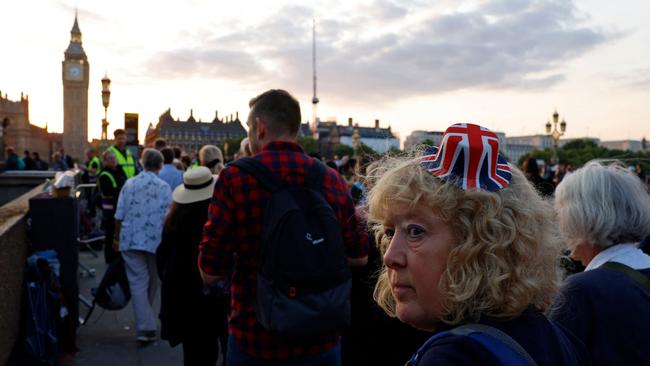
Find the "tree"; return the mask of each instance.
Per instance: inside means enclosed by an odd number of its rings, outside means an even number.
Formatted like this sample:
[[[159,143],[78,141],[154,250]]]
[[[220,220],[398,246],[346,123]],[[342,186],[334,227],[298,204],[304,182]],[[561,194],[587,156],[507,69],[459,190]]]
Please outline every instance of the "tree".
[[[297,143],[304,149],[306,153],[310,154],[315,153],[319,153],[319,146],[318,141],[311,137],[298,137],[297,139]]]
[[[391,146],[387,152],[388,155],[393,156],[405,156],[406,154],[407,153],[393,146]]]
[[[334,148],[334,152],[333,150],[334,155],[339,157],[340,158],[346,155],[350,157],[354,156],[354,149],[351,147],[347,145],[343,144],[337,144]]]
[[[420,145],[433,146],[435,145],[434,141],[428,138],[417,144]]]
[[[236,138],[227,138],[218,142],[216,145],[222,152],[226,161],[236,153],[239,151],[240,145],[244,137],[240,137]],[[226,147],[227,144],[227,149]]]
[[[367,145],[362,142],[359,143],[358,154],[361,155],[366,155],[376,157],[380,156],[379,155],[376,151]]]
[[[598,159],[617,160],[625,165],[632,166],[640,163],[645,171],[649,171],[650,165],[650,153],[641,151],[636,152],[617,150],[611,150],[601,146],[592,140],[584,139],[577,139],[569,142],[557,150],[559,162],[563,164],[571,164],[575,170],[591,160]],[[519,167],[526,160],[531,157],[549,162],[553,153],[552,149],[548,148],[543,150],[534,150],[529,154],[522,157],[519,161]]]

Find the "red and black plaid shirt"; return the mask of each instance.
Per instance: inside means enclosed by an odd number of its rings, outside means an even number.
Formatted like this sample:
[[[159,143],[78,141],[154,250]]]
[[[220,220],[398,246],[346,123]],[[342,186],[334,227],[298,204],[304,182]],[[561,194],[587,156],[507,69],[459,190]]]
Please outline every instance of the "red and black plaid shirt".
[[[333,348],[338,340],[338,335],[334,333],[314,338],[288,339],[272,335],[257,322],[254,309],[256,292],[257,252],[261,243],[263,211],[270,194],[254,177],[234,166],[227,166],[219,175],[215,188],[200,248],[199,265],[203,272],[210,275],[231,278],[231,307],[229,323],[229,333],[246,353],[253,357],[268,359],[283,359],[304,357],[321,353]],[[334,169],[328,168],[323,184],[326,198],[338,216],[348,257],[358,259],[368,255],[368,237],[356,212],[345,182]],[[289,184],[303,185],[306,174],[313,161],[296,143],[272,142],[265,146],[264,151],[253,158],[263,163],[283,181]]]

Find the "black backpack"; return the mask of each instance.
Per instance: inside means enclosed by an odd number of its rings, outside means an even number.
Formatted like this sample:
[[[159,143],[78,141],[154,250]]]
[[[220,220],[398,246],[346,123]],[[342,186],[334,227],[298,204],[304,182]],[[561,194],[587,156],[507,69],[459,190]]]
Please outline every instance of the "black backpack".
[[[89,310],[82,323],[85,325],[92,314],[96,305],[107,310],[120,310],[127,306],[131,298],[131,295],[123,257],[119,256],[111,262],[103,276],[98,287],[90,290],[94,298]]]
[[[324,197],[323,186],[326,170],[325,164],[315,159],[307,173],[304,186],[286,184],[280,180],[262,163],[252,158],[243,158],[230,163],[254,176],[271,194],[264,212],[262,230],[262,239],[258,254],[257,290],[255,305],[257,321],[273,334],[288,337],[314,336],[343,330],[350,325],[350,309],[351,275],[346,256],[340,224],[333,209]]]

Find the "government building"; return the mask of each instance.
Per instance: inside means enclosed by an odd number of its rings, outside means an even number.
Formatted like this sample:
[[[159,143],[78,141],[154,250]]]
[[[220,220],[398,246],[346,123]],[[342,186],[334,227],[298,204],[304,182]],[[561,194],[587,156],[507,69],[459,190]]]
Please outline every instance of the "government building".
[[[190,111],[190,115],[185,121],[181,121],[178,117],[174,118],[171,114],[171,109],[167,109],[163,114],[161,114],[156,125],[150,124],[147,131],[145,141],[145,146],[152,146],[155,140],[159,138],[166,140],[167,144],[173,146],[178,146],[190,154],[196,152],[203,146],[209,144],[216,145],[228,139],[237,139],[246,137],[247,133],[238,117],[238,113],[228,116],[224,119],[220,119],[217,111],[212,121],[204,122],[200,119],[197,121],[193,115],[193,110]]]
[[[32,152],[37,152],[42,160],[49,161],[53,152],[60,148],[62,144],[62,135],[57,133],[49,133],[47,127],[44,128],[31,124],[29,116],[29,100],[28,96],[21,93],[20,100],[15,101],[10,100],[6,93],[3,97],[1,92],[0,95],[0,158],[4,160],[4,148],[9,146],[14,148],[16,154],[22,157],[25,150]]]

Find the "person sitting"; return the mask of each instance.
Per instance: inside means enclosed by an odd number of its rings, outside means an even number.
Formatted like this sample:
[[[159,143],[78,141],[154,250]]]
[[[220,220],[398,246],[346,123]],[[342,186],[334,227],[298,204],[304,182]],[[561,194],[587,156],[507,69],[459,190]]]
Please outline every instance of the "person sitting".
[[[53,157],[52,169],[55,171],[65,171],[69,169],[69,167],[65,160],[62,156],[60,152],[54,152],[52,159]]]
[[[647,329],[650,324],[650,257],[637,247],[637,243],[650,235],[650,197],[636,175],[618,164],[605,165],[600,162],[592,161],[563,180],[557,188],[555,199],[560,231],[567,243],[573,257],[587,267],[584,272],[570,276],[553,306],[549,316],[554,320],[571,331],[585,343],[596,365],[647,365],[650,361],[650,334]]]
[[[25,149],[24,153],[23,162],[24,166],[24,170],[36,170],[36,167],[35,162],[32,158],[29,151]]]
[[[496,134],[480,126],[471,124],[454,124],[445,131],[439,148],[431,147],[415,158],[385,158],[368,174],[376,180],[368,196],[369,221],[377,235],[384,262],[375,290],[375,299],[387,313],[416,328],[435,333],[409,361],[411,365],[503,365],[505,355],[540,365],[581,365],[589,363],[586,351],[580,341],[548,320],[543,313],[555,295],[560,276],[557,260],[561,244],[554,231],[553,213],[549,203],[545,202],[517,168],[509,164],[499,153],[499,140]]]
[[[38,170],[48,170],[49,167],[48,163],[40,159],[40,154],[37,152],[33,152],[32,155],[33,155],[33,159],[35,163],[35,169]]]
[[[5,170],[22,170],[21,167],[22,161],[19,157],[15,152],[13,147],[10,146],[5,148],[6,161],[5,162]],[[24,166],[23,164],[23,168],[24,170]]]

